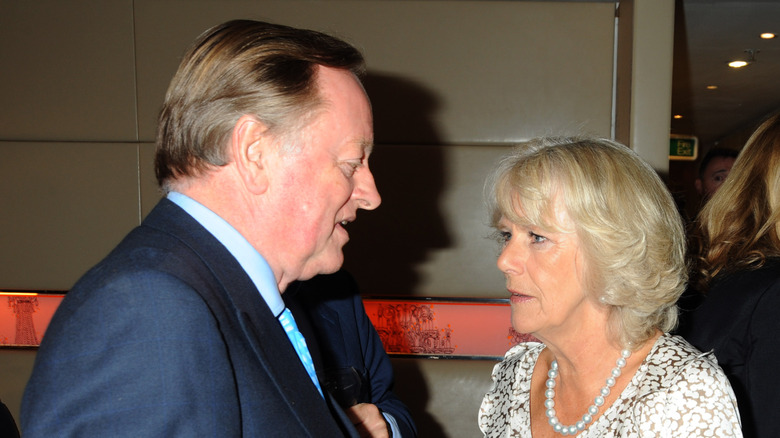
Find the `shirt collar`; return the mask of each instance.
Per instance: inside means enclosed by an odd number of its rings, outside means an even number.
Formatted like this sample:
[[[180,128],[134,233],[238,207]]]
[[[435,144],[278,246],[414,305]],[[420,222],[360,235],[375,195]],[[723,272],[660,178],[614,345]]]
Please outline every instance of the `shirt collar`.
[[[183,209],[189,214],[218,240],[235,258],[253,282],[260,294],[276,317],[284,310],[285,306],[278,289],[275,277],[271,268],[263,257],[237,230],[221,217],[200,203],[185,195],[177,192],[169,192],[167,198]]]

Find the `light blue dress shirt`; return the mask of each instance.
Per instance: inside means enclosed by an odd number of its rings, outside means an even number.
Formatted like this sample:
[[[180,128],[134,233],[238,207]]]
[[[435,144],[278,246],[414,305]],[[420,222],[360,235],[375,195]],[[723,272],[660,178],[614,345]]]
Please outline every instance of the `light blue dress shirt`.
[[[274,274],[267,262],[257,250],[230,224],[218,215],[203,205],[191,198],[178,192],[169,192],[167,198],[179,206],[189,214],[217,239],[235,258],[250,278],[274,315],[278,320],[285,310],[285,306],[278,288]],[[321,395],[323,394],[312,363],[311,358],[302,335],[298,331],[292,316],[288,311],[284,318],[280,321],[311,378]]]
[[[167,198],[182,208],[213,235],[236,259],[255,285],[260,294],[275,316],[277,320],[285,309],[285,305],[278,290],[275,277],[268,263],[234,227],[211,210],[189,197],[177,192],[169,192]],[[400,433],[395,419],[391,414],[382,413],[390,424],[395,437],[400,437]],[[322,396],[322,390],[315,376],[312,376],[310,371],[310,376]],[[294,346],[298,352],[298,347]]]

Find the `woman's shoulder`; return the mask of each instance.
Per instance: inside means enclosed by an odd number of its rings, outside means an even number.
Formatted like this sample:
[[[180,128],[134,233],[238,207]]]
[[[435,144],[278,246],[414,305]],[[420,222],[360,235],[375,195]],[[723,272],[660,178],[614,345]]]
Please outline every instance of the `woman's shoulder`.
[[[517,362],[525,359],[526,361],[530,359],[534,363],[545,346],[543,343],[537,342],[521,342],[510,348],[505,354],[502,362]]]
[[[700,363],[704,366],[713,366],[717,367],[717,361],[714,355],[710,352],[702,352],[682,337],[677,335],[663,334],[657,341],[655,346],[648,357],[648,363],[652,363],[662,364],[666,367],[684,366],[693,363]]]
[[[725,375],[718,364],[713,352],[701,352],[682,337],[668,334],[663,334],[658,340],[640,369],[644,371],[643,385],[645,390],[653,391],[667,389],[676,385],[681,381],[704,380],[711,381],[714,377],[716,381],[726,382]]]
[[[540,353],[545,347],[544,343],[534,342],[522,342],[510,348],[505,354],[503,360],[495,365],[493,372],[494,377],[500,375],[506,377],[527,374],[520,371],[527,371],[529,376],[533,369]]]
[[[665,334],[660,337],[638,372],[639,381],[634,412],[640,420],[640,426],[643,430],[656,431],[665,431],[675,436],[704,436],[723,437],[741,437],[739,415],[734,395],[728,380],[711,353],[702,353],[681,337]]]

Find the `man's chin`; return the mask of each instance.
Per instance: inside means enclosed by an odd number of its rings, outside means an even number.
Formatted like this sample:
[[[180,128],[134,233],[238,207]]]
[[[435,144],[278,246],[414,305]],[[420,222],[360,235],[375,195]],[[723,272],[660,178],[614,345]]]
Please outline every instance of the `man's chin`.
[[[331,254],[331,256],[312,267],[312,270],[304,270],[301,280],[306,280],[321,274],[331,274],[336,272],[342,267],[344,260],[343,252],[339,249],[336,254]]]

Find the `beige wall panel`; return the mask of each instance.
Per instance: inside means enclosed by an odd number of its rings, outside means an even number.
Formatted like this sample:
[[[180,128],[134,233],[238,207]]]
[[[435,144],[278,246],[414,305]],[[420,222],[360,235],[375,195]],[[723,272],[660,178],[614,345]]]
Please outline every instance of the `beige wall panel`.
[[[3,208],[0,218],[0,289],[36,289],[67,290],[88,269],[108,253],[132,227],[139,223],[138,164],[138,147],[132,144],[68,143],[26,143],[0,142],[0,196]]]
[[[137,43],[140,136],[145,141],[153,140],[156,117],[168,82],[184,49],[196,35],[208,27],[233,18],[253,18],[312,28],[340,35],[363,49],[377,86],[370,95],[395,96],[399,81],[429,91],[428,102],[433,130],[420,130],[403,115],[417,102],[413,100],[384,106],[376,105],[375,112],[395,119],[392,125],[377,127],[377,141],[387,143],[463,143],[508,142],[543,134],[583,132],[609,136],[611,127],[611,114],[614,7],[612,3],[594,3],[471,1],[291,1],[135,0]]]
[[[136,141],[136,129],[132,0],[84,0],[72,1],[46,0],[34,1],[0,0],[0,124],[0,140],[54,141]]]
[[[20,427],[20,409],[23,392],[31,374],[37,350],[17,349],[0,349],[0,399],[8,407],[16,422],[18,427]]]
[[[668,173],[669,166],[668,147],[671,122],[671,107],[674,13],[674,0],[632,0],[634,15],[632,19],[633,35],[631,120],[631,135],[630,146],[655,169],[662,174]]]
[[[495,265],[498,249],[496,242],[488,237],[492,234],[483,200],[483,187],[486,176],[502,156],[509,151],[509,147],[471,146],[419,146],[377,145],[371,159],[371,164],[383,202],[377,210],[358,213],[357,221],[348,227],[351,240],[345,248],[345,267],[352,272],[365,295],[404,295],[454,297],[486,297],[507,298],[503,278]]]
[[[154,153],[155,145],[152,143],[143,143],[139,145],[139,170],[140,192],[141,218],[144,218],[153,208],[161,198],[161,193],[157,184],[154,168]]]
[[[407,359],[393,358],[393,364],[395,375],[395,392],[409,407],[418,429],[418,436],[425,438],[471,438],[483,436],[478,427],[477,418],[480,405],[484,395],[490,388],[492,381],[491,376],[492,370],[497,361],[488,360],[424,359]]]

